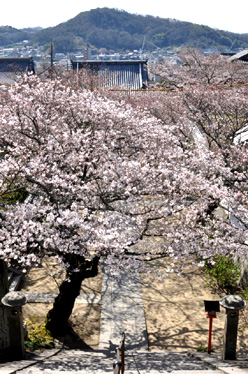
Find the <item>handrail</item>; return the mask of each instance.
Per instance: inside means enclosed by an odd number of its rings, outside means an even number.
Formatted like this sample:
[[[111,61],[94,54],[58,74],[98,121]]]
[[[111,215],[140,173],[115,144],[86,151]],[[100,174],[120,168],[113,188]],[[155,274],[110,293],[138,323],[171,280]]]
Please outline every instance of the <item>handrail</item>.
[[[116,349],[116,358],[113,364],[114,374],[124,374],[125,360],[125,334],[123,331],[122,336],[122,338],[120,344]]]

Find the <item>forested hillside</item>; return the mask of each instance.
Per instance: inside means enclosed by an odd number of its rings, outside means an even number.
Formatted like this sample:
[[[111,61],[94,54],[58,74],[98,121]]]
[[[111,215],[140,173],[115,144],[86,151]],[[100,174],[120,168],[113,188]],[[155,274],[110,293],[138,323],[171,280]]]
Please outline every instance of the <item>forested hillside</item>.
[[[210,28],[210,27],[172,19],[138,15],[115,9],[103,8],[98,8],[92,10],[80,13],[76,17],[56,26],[41,30],[35,29],[26,29],[18,30],[8,26],[0,27],[0,46],[10,45],[28,39],[30,45],[50,45],[51,40],[53,40],[54,46],[56,52],[70,52],[88,46],[98,49],[103,48],[116,51],[131,50],[140,50],[143,46],[146,51],[150,51],[156,48],[177,47],[183,46],[190,47],[195,47],[200,49],[211,48],[216,48],[221,51],[227,51],[232,47],[236,49],[241,48],[248,48],[248,34],[237,34]]]
[[[13,44],[21,41],[25,39],[29,39],[31,36],[30,32],[29,32],[26,30],[19,30],[10,26],[1,26],[0,29],[0,46],[5,46]]]
[[[172,46],[190,46],[200,48],[204,48],[215,47],[221,50],[228,50],[235,42],[235,48],[248,48],[248,34],[239,34],[213,29],[209,27],[185,22],[178,21],[174,19],[165,19],[157,17],[131,14],[127,12],[114,9],[104,8],[98,8],[93,10],[81,13],[72,19],[55,27],[42,30],[36,34],[35,41],[41,43],[49,43],[53,38],[55,49],[62,52],[69,51],[88,45],[97,48],[106,48],[110,50],[127,50],[140,49],[145,42],[144,46],[146,50],[153,50],[156,46],[161,48]]]

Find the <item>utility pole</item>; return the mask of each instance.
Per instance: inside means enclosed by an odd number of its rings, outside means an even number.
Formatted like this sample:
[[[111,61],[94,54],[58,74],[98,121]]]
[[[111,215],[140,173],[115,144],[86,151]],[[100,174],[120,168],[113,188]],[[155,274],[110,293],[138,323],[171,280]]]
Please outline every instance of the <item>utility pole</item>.
[[[49,70],[51,76],[54,72],[54,51],[53,46],[53,42],[51,39],[50,50],[50,68]]]

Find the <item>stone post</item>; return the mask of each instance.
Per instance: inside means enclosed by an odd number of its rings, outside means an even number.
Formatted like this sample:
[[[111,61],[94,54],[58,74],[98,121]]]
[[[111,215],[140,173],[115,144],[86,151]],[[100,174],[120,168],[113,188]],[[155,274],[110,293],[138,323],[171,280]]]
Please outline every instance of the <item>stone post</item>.
[[[241,297],[236,295],[228,295],[220,300],[220,305],[226,309],[226,313],[224,333],[223,348],[222,360],[236,360],[236,352],[237,340],[238,330],[239,310],[244,309],[245,307],[245,303]]]
[[[6,263],[2,260],[0,260],[0,359],[5,359],[8,357],[9,353],[10,344],[9,337],[9,331],[7,313],[7,308],[2,304],[1,300],[8,292],[8,272]]]
[[[25,355],[24,340],[24,331],[23,322],[22,307],[26,302],[26,298],[22,292],[14,291],[6,294],[2,299],[3,304],[8,307],[8,320],[9,328],[10,350],[10,358],[16,360],[23,359]]]

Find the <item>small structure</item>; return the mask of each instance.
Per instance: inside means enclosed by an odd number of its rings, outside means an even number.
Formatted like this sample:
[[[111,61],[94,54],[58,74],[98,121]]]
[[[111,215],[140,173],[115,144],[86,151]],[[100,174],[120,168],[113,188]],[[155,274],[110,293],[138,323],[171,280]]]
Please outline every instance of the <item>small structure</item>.
[[[21,291],[13,291],[6,294],[2,299],[2,304],[8,307],[8,321],[9,329],[10,351],[10,359],[20,359],[24,358],[25,354],[24,341],[24,331],[23,322],[22,307],[26,302],[26,298]]]
[[[148,79],[147,66],[147,60],[129,60],[107,61],[102,61],[88,60],[86,61],[71,61],[73,70],[78,72],[81,69],[87,69],[93,73],[97,76],[102,78],[101,82],[103,87],[115,87],[123,89],[139,89],[146,88]]]
[[[248,49],[244,49],[246,50],[243,50],[237,53],[232,55],[232,56],[227,59],[230,61],[235,61],[239,60],[241,61],[248,62]]]
[[[246,305],[244,301],[240,296],[236,295],[228,295],[220,300],[220,305],[226,309],[226,314],[224,334],[223,354],[222,356],[223,360],[236,360],[236,354],[237,336],[238,330],[239,310],[244,309]]]
[[[0,84],[14,84],[18,75],[26,73],[27,74],[35,74],[35,69],[34,62],[32,57],[28,58],[0,58]]]

